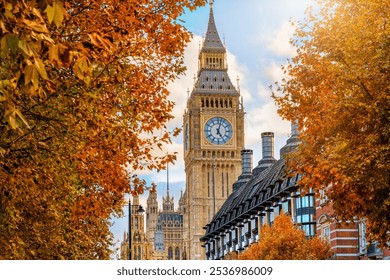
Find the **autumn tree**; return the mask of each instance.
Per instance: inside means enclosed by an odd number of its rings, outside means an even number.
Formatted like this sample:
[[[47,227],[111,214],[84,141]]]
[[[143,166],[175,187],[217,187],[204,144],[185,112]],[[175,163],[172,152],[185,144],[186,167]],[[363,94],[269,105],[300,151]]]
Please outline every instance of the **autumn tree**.
[[[182,26],[179,18],[186,8],[191,10],[204,4],[205,0],[129,0],[125,1],[109,0],[65,1],[59,0],[0,0],[0,40],[1,44],[0,81],[0,259],[109,259],[112,236],[109,231],[109,215],[121,215],[125,193],[141,193],[146,184],[136,176],[136,171],[143,169],[149,170],[160,169],[175,159],[175,155],[160,156],[155,153],[179,131],[168,131],[166,124],[172,117],[171,111],[174,104],[168,98],[167,84],[183,72],[183,51],[191,36]]]
[[[307,21],[298,24],[292,42],[297,48],[297,55],[283,68],[288,77],[274,92],[276,102],[280,106],[279,113],[286,119],[298,122],[302,143],[292,160],[291,169],[299,172],[302,176],[300,183],[303,188],[313,187],[318,190],[324,190],[333,206],[338,220],[366,219],[368,232],[371,238],[381,241],[382,245],[389,241],[390,221],[390,113],[390,2],[381,0],[326,0],[318,2],[319,10],[309,10]]]
[[[283,213],[275,218],[274,222],[271,226],[267,225],[262,226],[260,230],[260,238],[259,242],[251,245],[248,249],[238,256],[240,260],[323,260],[331,258],[332,252],[330,246],[327,242],[322,240],[317,237],[307,238],[305,236],[305,232],[294,225],[291,220],[291,217]]]

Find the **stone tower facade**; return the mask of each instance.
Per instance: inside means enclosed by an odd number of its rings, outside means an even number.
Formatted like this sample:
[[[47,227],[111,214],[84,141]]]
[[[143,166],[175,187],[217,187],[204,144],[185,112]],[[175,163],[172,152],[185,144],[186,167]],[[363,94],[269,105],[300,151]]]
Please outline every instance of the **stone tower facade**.
[[[184,238],[185,250],[188,254],[188,259],[205,259],[204,250],[201,246],[200,238],[205,234],[204,229],[232,191],[232,185],[241,173],[241,151],[244,147],[244,110],[239,91],[232,83],[228,75],[227,52],[219,37],[214,19],[212,1],[210,1],[210,11],[207,32],[199,56],[199,67],[194,87],[188,99],[183,121],[184,133],[184,155],[186,178],[186,188],[182,205],[182,209],[184,216]]]
[[[131,260],[147,260],[151,259],[151,247],[148,241],[148,239],[144,231],[144,211],[140,211],[140,204],[139,197],[137,194],[133,199],[131,206],[131,221],[130,230],[131,234],[125,232],[123,241],[121,243],[121,259],[130,259],[129,244],[129,236],[131,239]]]
[[[155,233],[157,225],[158,215],[158,207],[157,192],[152,190],[149,194],[147,201],[146,214],[146,232],[148,241],[152,246],[154,243]]]
[[[184,248],[183,236],[184,226],[182,210],[183,196],[181,195],[179,202],[179,208],[175,210],[174,197],[170,195],[168,165],[167,168],[167,190],[166,195],[162,199],[162,208],[160,211],[156,192],[150,192],[147,201],[147,226],[146,224],[148,241],[152,249],[151,255],[152,259],[160,260],[164,259],[169,260],[179,260],[186,259],[186,252]]]

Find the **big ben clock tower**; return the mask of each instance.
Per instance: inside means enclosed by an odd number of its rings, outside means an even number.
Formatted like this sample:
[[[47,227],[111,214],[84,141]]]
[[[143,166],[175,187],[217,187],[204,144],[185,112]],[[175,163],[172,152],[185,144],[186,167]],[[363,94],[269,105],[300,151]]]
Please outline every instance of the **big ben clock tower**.
[[[186,185],[184,209],[184,217],[185,231],[184,236],[187,258],[192,259],[206,259],[199,239],[204,235],[204,226],[209,222],[232,191],[232,185],[240,174],[241,170],[241,151],[244,147],[244,111],[239,92],[233,85],[228,75],[227,57],[226,50],[221,41],[216,28],[213,11],[213,1],[210,1],[210,11],[207,32],[199,56],[199,67],[194,87],[188,99],[184,117],[184,154],[186,178]]]

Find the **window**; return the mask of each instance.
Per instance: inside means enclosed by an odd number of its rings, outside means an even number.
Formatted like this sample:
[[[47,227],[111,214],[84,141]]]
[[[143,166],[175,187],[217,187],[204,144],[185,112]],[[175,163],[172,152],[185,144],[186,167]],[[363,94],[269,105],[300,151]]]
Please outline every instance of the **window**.
[[[314,201],[314,196],[308,195],[303,197],[299,197],[295,199],[296,203],[296,221],[299,225],[301,229],[302,229],[306,232],[306,236],[314,236],[315,234],[315,223],[314,216],[315,212]]]
[[[268,212],[268,218],[267,223],[270,227],[273,223],[274,221],[274,215],[273,211],[269,211],[271,212]]]
[[[207,173],[208,188],[208,197],[210,197],[210,172]]]
[[[226,191],[227,197],[229,194],[229,177],[227,171],[226,173]]]
[[[180,251],[178,247],[176,247],[175,250],[175,260],[179,260],[180,258]]]
[[[306,238],[307,237],[316,235],[315,234],[315,225],[313,224],[304,224],[299,227],[304,231],[305,231]]]
[[[291,200],[289,199],[287,200],[284,202],[283,201],[282,208],[285,214],[290,214],[291,212]]]
[[[222,191],[222,197],[224,197],[224,176],[222,175],[224,175],[222,171],[221,175],[222,185],[222,189],[221,187]]]
[[[331,227],[327,226],[323,228],[322,236],[324,240],[328,242],[330,245],[330,228]]]
[[[173,258],[173,250],[170,246],[168,249],[168,260],[172,260]]]
[[[363,221],[359,223],[359,253],[361,254],[365,254],[366,252],[367,245],[366,238],[366,226],[364,221]]]

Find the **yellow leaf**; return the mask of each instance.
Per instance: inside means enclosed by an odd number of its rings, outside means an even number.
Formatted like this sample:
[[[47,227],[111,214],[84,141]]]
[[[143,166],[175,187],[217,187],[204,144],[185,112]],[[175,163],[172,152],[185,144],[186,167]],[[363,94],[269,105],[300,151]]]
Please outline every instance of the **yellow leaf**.
[[[14,34],[6,34],[1,40],[1,55],[2,57],[7,56],[10,50],[13,53],[15,53],[17,49],[18,45],[19,37]]]
[[[18,42],[18,46],[20,50],[22,50],[23,53],[29,57],[34,55],[34,53],[30,46],[29,45],[25,40],[19,40]]]
[[[34,65],[27,65],[24,72],[25,78],[25,85],[26,85],[31,82],[35,88],[38,88],[39,81],[38,83],[39,74],[38,71]]]
[[[54,22],[58,29],[62,23],[65,11],[62,2],[54,0],[56,1],[53,2],[53,6],[48,5],[45,11],[47,14],[49,22],[50,23]]]
[[[45,67],[41,59],[37,58],[35,60],[35,67],[37,70],[42,79],[43,79],[47,80],[48,78],[47,73],[45,69]]]
[[[21,21],[34,31],[42,33],[48,33],[48,30],[45,24],[41,24],[37,22],[28,20],[26,19],[24,19]]]

